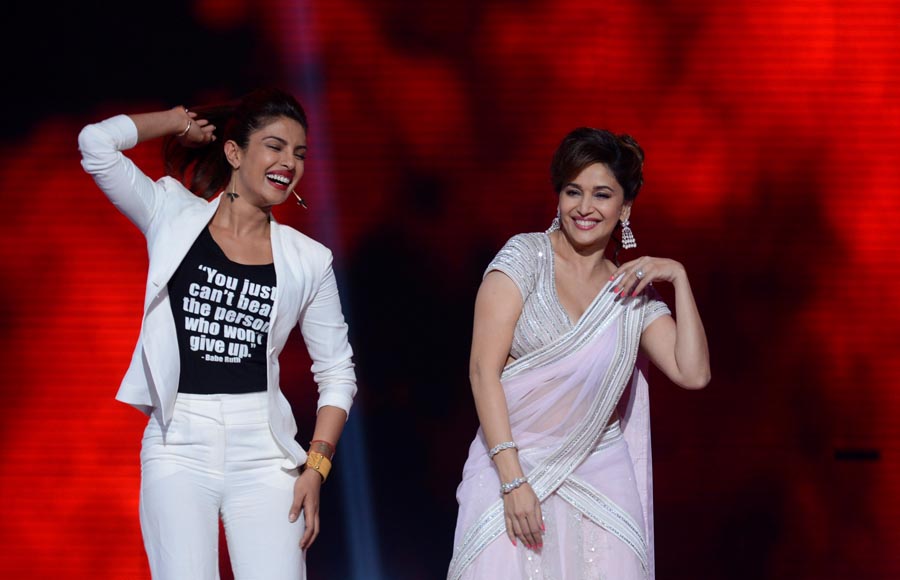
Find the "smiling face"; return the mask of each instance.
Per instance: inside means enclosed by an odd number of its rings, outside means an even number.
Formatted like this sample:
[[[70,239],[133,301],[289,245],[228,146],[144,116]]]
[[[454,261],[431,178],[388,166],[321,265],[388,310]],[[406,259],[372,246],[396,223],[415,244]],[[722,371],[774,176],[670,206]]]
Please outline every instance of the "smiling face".
[[[586,167],[570,182],[563,185],[559,195],[560,228],[565,236],[576,249],[604,248],[620,219],[627,219],[630,212],[630,203],[625,203],[623,189],[607,166],[602,163],[595,163]]]
[[[246,148],[242,149],[232,140],[225,144],[226,156],[234,169],[232,185],[242,200],[258,207],[270,207],[284,202],[302,177],[304,170],[304,161],[307,149],[305,131],[300,123],[287,117],[279,117],[250,134]]]

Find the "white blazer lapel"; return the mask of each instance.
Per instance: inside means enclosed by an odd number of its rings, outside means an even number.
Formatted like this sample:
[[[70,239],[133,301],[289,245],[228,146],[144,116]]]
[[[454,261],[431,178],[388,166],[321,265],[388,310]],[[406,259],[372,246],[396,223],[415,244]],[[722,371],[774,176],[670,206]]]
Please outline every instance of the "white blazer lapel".
[[[167,284],[170,279],[203,229],[208,224],[215,212],[219,202],[218,198],[207,205],[189,209],[164,224],[149,241],[150,251],[150,265],[144,319],[141,336],[145,358],[162,411],[164,423],[170,419],[178,387],[180,371],[180,358],[174,320],[168,298]]]
[[[303,281],[297,278],[295,267],[299,264],[294,248],[287,247],[287,241],[282,234],[279,224],[273,220],[271,224],[271,241],[277,281],[277,289],[270,321],[268,357],[276,357],[291,331],[299,316],[299,309],[302,302]]]
[[[160,229],[150,241],[151,250],[149,278],[152,286],[159,288],[166,285],[203,229],[207,226],[215,213],[221,196],[204,206],[185,211],[171,220],[163,223]]]

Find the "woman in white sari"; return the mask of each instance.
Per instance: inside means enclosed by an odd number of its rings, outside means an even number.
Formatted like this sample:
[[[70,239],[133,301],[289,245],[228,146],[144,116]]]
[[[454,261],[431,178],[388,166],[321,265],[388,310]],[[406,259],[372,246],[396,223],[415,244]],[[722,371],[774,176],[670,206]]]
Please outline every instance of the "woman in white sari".
[[[643,151],[631,137],[583,127],[566,136],[554,156],[550,175],[559,200],[559,216],[546,232],[515,235],[489,265],[476,299],[470,377],[481,428],[472,444],[457,495],[460,507],[448,579],[606,579],[625,580],[654,578],[651,461],[645,360],[650,359],[670,380],[687,389],[703,388],[711,378],[705,334],[684,267],[673,260],[645,256],[619,265],[605,257],[611,238],[626,249],[636,247],[628,218],[642,182]],[[667,282],[674,285],[677,323],[650,283]],[[612,235],[621,226],[621,243]]]

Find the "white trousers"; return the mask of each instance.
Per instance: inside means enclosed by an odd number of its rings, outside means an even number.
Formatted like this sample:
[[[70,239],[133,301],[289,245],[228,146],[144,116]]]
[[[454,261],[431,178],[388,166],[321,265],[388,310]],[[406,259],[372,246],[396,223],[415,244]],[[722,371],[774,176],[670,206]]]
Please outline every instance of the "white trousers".
[[[304,556],[298,545],[304,531],[303,513],[294,524],[288,521],[297,469],[288,471],[280,468],[285,456],[275,442],[268,426],[266,392],[243,394],[207,395],[178,394],[171,423],[163,429],[156,413],[152,415],[144,434],[141,453],[142,475],[140,498],[140,518],[143,538],[154,580],[218,580],[218,518],[223,521],[232,568],[236,580],[301,580],[306,578]]]

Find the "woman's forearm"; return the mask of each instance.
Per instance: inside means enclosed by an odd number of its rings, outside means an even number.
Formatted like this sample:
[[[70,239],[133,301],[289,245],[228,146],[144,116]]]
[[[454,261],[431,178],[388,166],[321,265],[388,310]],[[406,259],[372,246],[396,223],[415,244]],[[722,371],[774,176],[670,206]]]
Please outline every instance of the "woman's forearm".
[[[129,116],[137,128],[138,134],[138,143],[170,135],[176,135],[184,132],[192,120],[183,107],[178,106],[168,110],[130,115]]]
[[[489,449],[500,443],[513,440],[509,419],[508,408],[500,379],[492,373],[486,373],[475,371],[470,378],[478,417]],[[518,459],[518,452],[514,449],[508,449],[497,454],[493,459],[498,471],[502,482],[508,482],[524,475]]]
[[[320,408],[317,415],[313,437],[313,441],[325,441],[336,447],[347,419],[347,414],[342,408],[326,405]]]
[[[683,379],[683,386],[691,388],[701,388],[707,385],[711,376],[707,339],[700,315],[686,274],[676,278],[674,285],[675,291],[675,305],[677,318],[675,348],[675,359],[679,372]]]

